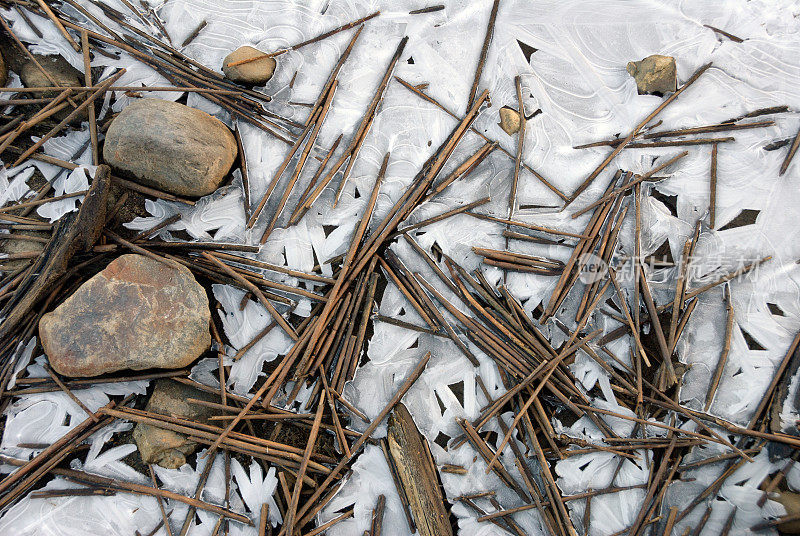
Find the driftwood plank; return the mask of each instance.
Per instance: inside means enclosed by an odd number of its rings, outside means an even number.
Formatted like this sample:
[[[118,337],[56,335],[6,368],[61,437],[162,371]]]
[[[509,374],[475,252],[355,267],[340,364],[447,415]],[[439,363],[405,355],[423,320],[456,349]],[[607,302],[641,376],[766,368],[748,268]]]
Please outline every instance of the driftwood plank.
[[[17,294],[18,300],[7,304],[6,319],[0,326],[0,339],[5,340],[13,331],[26,315],[31,310],[48,294],[53,290],[52,286],[68,269],[70,261],[75,254],[90,249],[98,239],[105,224],[108,193],[110,188],[110,168],[104,164],[97,168],[92,184],[77,213],[68,213],[59,220],[47,245],[20,285]]]
[[[441,489],[436,468],[425,440],[418,430],[410,414],[404,405],[399,403],[389,418],[388,445],[402,488],[399,492],[405,494],[416,524],[418,533],[422,536],[444,536],[453,534]]]

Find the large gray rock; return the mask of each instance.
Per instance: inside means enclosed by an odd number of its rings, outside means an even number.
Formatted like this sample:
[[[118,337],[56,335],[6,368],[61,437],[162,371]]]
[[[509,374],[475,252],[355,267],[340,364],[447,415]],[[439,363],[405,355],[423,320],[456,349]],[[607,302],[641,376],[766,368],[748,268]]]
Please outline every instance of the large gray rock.
[[[77,87],[82,86],[82,74],[74,68],[61,56],[56,56],[34,55],[40,66],[56,81],[58,86],[63,87]],[[19,74],[22,82],[25,87],[49,87],[54,86],[53,82],[39,69],[33,61],[28,61],[22,67]],[[58,91],[37,93],[34,97],[46,97],[56,95]]]
[[[137,423],[132,434],[143,461],[148,464],[156,464],[168,469],[176,469],[186,463],[186,458],[196,450],[198,444],[183,434],[143,423]],[[145,408],[149,412],[205,423],[214,412],[209,407],[187,401],[191,398],[212,402],[220,402],[218,397],[190,386],[168,379],[160,379],[155,384],[154,390]]]
[[[673,57],[658,55],[652,55],[636,62],[629,62],[626,68],[627,72],[634,78],[637,84],[638,94],[664,94],[676,91],[677,85],[676,63]]]
[[[44,315],[39,324],[40,339],[52,367],[60,374],[71,377],[89,377],[125,369],[182,368],[196,360],[210,345],[209,323],[210,315],[208,299],[204,290],[186,267],[175,268],[141,255],[129,254],[115,259],[102,271],[90,279],[53,311]]]
[[[265,57],[239,65],[229,66],[227,64],[239,61],[263,56],[264,52],[249,46],[242,46],[232,52],[224,58],[222,70],[227,78],[235,82],[243,84],[260,86],[265,84],[270,80],[274,73],[276,66],[276,60],[272,57]]]
[[[157,99],[140,99],[128,105],[112,122],[106,134],[103,152],[105,162],[123,174],[131,176],[138,182],[178,195],[196,197],[207,195],[215,191],[223,182],[238,154],[236,141],[232,133],[222,122],[206,113],[174,102]]]

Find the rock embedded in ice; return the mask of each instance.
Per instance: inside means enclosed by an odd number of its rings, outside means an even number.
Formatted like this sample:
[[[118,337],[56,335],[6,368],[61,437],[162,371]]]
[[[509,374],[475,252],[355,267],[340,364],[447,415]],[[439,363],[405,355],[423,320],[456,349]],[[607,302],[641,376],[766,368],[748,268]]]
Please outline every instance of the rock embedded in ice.
[[[237,144],[231,131],[219,120],[202,111],[174,102],[158,99],[142,99],[128,105],[112,122],[107,132],[103,150],[103,157],[110,166],[122,174],[132,176],[137,182],[178,195],[194,197],[204,196],[212,193],[221,185],[238,154]]]
[[[23,64],[19,74],[22,82],[25,87],[51,87],[55,84],[49,79],[51,78],[57,82],[57,85],[64,87],[77,87],[82,86],[82,75],[74,68],[61,56],[52,56],[34,55],[39,65],[46,71],[50,78],[46,75],[42,71],[33,61],[29,61]],[[46,92],[36,94],[37,97],[51,97],[56,95],[58,91]]]
[[[40,253],[44,250],[49,237],[48,233],[33,231],[26,231],[23,233],[10,233],[21,238],[17,239],[5,239],[0,242],[0,252],[11,255],[31,252]],[[31,263],[33,259],[19,259],[7,260],[0,258],[0,263],[8,270],[16,270]],[[36,240],[36,238],[42,238],[45,240]],[[31,239],[22,237],[31,237]]]
[[[627,64],[626,70],[636,81],[639,94],[663,94],[674,92],[677,87],[677,79],[675,58],[669,56],[657,55],[651,55],[639,61],[632,61]]]
[[[500,120],[499,126],[510,136],[519,131],[520,127],[520,116],[519,112],[509,107],[505,106],[499,110]]]
[[[55,310],[44,315],[39,324],[40,339],[51,365],[58,373],[71,377],[89,377],[126,369],[142,370],[152,368],[181,369],[196,360],[210,345],[209,323],[210,317],[209,303],[205,291],[185,267],[176,268],[141,255],[129,254],[115,259],[102,271],[83,284]]]
[[[264,52],[249,46],[242,46],[227,55],[223,60],[222,69],[226,77],[232,81],[243,84],[260,86],[266,84],[273,76],[276,66],[276,60],[271,57],[265,57],[239,65],[228,66],[228,64],[243,60],[264,56]]]
[[[177,469],[186,463],[186,458],[196,450],[198,444],[188,439],[185,435],[169,430],[138,422],[133,431],[133,436],[144,463],[155,464],[168,469]],[[170,379],[160,379],[156,383],[152,394],[145,409],[150,412],[200,422],[206,422],[213,412],[212,408],[187,401],[191,398],[211,402],[219,402],[218,397],[209,393]]]
[[[774,497],[776,501],[783,505],[786,510],[787,515],[796,515],[800,514],[800,495],[797,494],[790,491],[778,492]],[[800,534],[800,521],[796,520],[779,524],[777,527],[782,533],[789,534]]]

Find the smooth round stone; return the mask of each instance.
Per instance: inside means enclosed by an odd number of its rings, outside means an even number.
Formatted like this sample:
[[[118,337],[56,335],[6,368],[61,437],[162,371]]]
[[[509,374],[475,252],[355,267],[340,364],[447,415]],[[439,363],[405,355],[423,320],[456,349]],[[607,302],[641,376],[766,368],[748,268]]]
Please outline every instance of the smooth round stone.
[[[198,197],[212,193],[221,186],[238,154],[237,142],[230,130],[219,120],[202,111],[177,103],[160,99],[140,99],[128,105],[112,122],[107,132],[103,150],[103,157],[110,166],[120,173],[131,177],[139,183],[181,196]]]
[[[266,84],[273,76],[277,63],[274,57],[265,57],[244,64],[227,67],[229,63],[263,56],[264,52],[249,46],[242,46],[232,52],[224,58],[222,70],[227,78],[232,81],[243,84],[260,86]]]

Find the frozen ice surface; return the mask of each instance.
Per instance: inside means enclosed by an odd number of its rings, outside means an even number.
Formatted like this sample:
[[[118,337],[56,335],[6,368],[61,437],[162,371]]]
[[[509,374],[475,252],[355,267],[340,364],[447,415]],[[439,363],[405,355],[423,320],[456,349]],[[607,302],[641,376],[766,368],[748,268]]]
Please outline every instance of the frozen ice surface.
[[[573,150],[572,146],[625,134],[661,100],[656,96],[638,95],[625,63],[656,53],[676,56],[681,82],[706,61],[715,65],[660,115],[663,130],[716,123],[762,107],[787,104],[792,112],[775,116],[775,127],[735,132],[736,141],[719,146],[717,231],[704,227],[696,254],[697,277],[724,273],[741,262],[772,256],[754,275],[730,283],[735,316],[731,350],[711,413],[739,425],[747,423],[800,323],[799,163],[777,176],[785,150],[766,152],[763,145],[795,134],[800,126],[800,43],[796,1],[502,0],[481,84],[493,102],[474,123],[513,155],[516,141],[497,126],[500,106],[516,107],[513,77],[521,75],[526,112],[542,111],[527,124],[524,161],[567,194],[607,155],[608,148]],[[424,15],[407,15],[422,4],[410,0],[356,2],[239,0],[149,0],[175,43],[179,43],[204,19],[208,24],[183,53],[217,71],[226,53],[243,44],[269,51],[290,45],[379,9],[383,14],[367,24],[340,76],[336,97],[313,154],[322,157],[340,133],[344,135],[337,157],[352,135],[400,37],[411,38],[394,74],[414,84],[429,83],[427,92],[458,116],[463,115],[492,2],[444,1],[445,10]],[[436,462],[465,465],[468,475],[441,474],[447,497],[493,489],[504,507],[521,505],[467,445],[446,451],[435,439],[461,435],[455,418],[475,418],[486,401],[474,380],[479,372],[493,399],[505,392],[494,362],[470,345],[482,365],[476,370],[450,341],[376,321],[364,364],[344,391],[348,400],[374,418],[424,351],[435,357],[404,400],[429,443]],[[286,212],[257,258],[304,271],[344,252],[386,150],[392,153],[374,218],[382,217],[456,121],[393,81],[336,208],[330,187],[299,224],[285,230]],[[147,533],[161,518],[153,498],[120,494],[115,497],[83,497],[22,501],[0,518],[0,533],[69,535]],[[646,187],[642,212],[644,254],[651,254],[666,241],[676,260],[696,221],[708,212],[710,147],[696,147],[659,183]],[[147,201],[148,218],[136,218],[128,227],[143,230],[176,213],[182,219],[159,232],[163,240],[182,230],[195,239],[257,244],[267,218],[246,231],[238,175],[232,184],[190,207],[160,200]],[[375,446],[367,446],[337,497],[318,516],[323,523],[340,510],[354,507],[355,516],[327,531],[336,536],[362,533],[379,494],[387,496],[385,535],[410,535],[383,456]],[[274,97],[268,109],[302,122],[309,109],[291,102],[313,102],[351,31],[279,57],[276,74],[263,90]],[[676,351],[688,368],[680,394],[681,403],[700,410],[723,344],[725,311],[721,287],[703,295]],[[61,393],[22,396],[6,409],[7,420],[0,453],[24,458],[34,453],[16,444],[54,441],[83,418],[80,408]],[[410,224],[491,194],[481,211],[505,218],[514,160],[496,150],[475,171],[411,214]],[[754,463],[743,465],[720,491],[704,534],[717,534],[734,505],[738,508],[731,534],[747,534],[752,523],[783,509],[771,500],[759,509],[757,484],[775,466],[763,452]],[[470,270],[480,266],[471,246],[505,248],[500,225],[460,215],[418,230],[413,236],[424,249],[436,246]],[[213,286],[227,341],[225,362],[271,321],[265,310],[252,301],[239,310],[243,291],[224,285]],[[519,183],[517,219],[579,233],[590,216],[570,219],[570,211],[558,212],[559,198],[524,169]],[[252,125],[239,123],[249,170],[252,200],[260,199],[288,147]],[[556,465],[555,476],[565,495],[607,486],[620,459],[606,452],[570,457]],[[284,354],[292,342],[277,328],[232,365],[228,388],[240,395],[251,393],[264,363]],[[627,527],[638,510],[644,491],[637,489],[593,499],[589,535],[604,536]],[[256,516],[264,500],[273,508],[274,471],[234,464],[234,509]],[[598,198],[616,168],[644,172],[676,149],[626,149],[573,205],[576,210]],[[13,10],[6,12],[15,32],[38,53],[60,53],[79,70],[83,61],[44,18],[34,17],[46,39],[39,40]],[[604,370],[581,353],[571,367],[586,392],[598,386],[595,406],[620,411]],[[506,286],[528,312],[549,298],[555,279],[512,272]],[[130,448],[102,449],[105,436],[95,440],[83,468],[134,480],[143,478],[120,460]],[[85,127],[47,141],[45,153],[83,165],[89,164],[88,131]],[[118,60],[97,56],[95,65],[129,69],[119,84],[168,85],[168,81],[123,52]],[[682,507],[720,474],[716,465],[691,472],[694,481],[674,484],[664,504]],[[0,172],[0,201],[25,198],[31,164]],[[392,284],[377,307],[380,313],[410,322],[422,321]],[[59,193],[84,189],[83,173],[35,163]],[[476,513],[458,502],[453,507],[461,535],[504,534],[496,525],[476,522]],[[107,402],[109,394],[143,393],[144,383],[75,391],[92,410]],[[191,492],[201,466],[158,472],[166,488]],[[613,485],[624,486],[646,483],[645,450],[638,461],[625,460]],[[440,288],[430,268],[401,240],[391,246],[409,267]],[[602,436],[587,418],[568,427],[554,421],[556,431],[589,440]],[[568,248],[511,242],[515,251],[567,259]],[[657,303],[670,301],[677,269],[663,269],[664,282],[652,284]],[[187,102],[234,126],[234,120],[202,96],[191,93]],[[620,255],[633,255],[633,211],[629,211],[620,235]],[[534,509],[513,516],[530,535],[546,533]],[[472,133],[464,139],[446,173],[484,143]],[[215,362],[198,363],[191,377],[215,386]],[[744,209],[759,211],[754,224],[719,231]],[[77,199],[43,206],[38,213],[53,219],[76,206]],[[214,469],[207,488],[207,500],[218,500],[222,476]],[[216,519],[200,511],[196,534],[210,534]],[[106,99],[100,114],[120,111],[130,99],[119,92],[112,111]],[[746,40],[735,44],[702,25],[721,27]],[[78,1],[115,30],[120,30],[92,2]],[[574,522],[580,524],[586,502],[568,502]],[[628,341],[623,338],[608,346],[626,362]],[[699,507],[673,530],[679,534],[702,515]],[[630,431],[631,422],[612,418],[608,421],[620,435]],[[800,470],[795,465],[786,477],[790,487],[800,489]],[[597,314],[596,325],[610,332],[617,322]],[[294,313],[308,316],[311,303],[299,299]],[[41,357],[28,366],[29,375],[42,376]],[[501,271],[484,266],[486,279],[498,283]],[[697,459],[717,454],[712,445],[697,450]],[[233,534],[255,534],[254,529],[231,524]],[[276,281],[297,285],[297,279],[269,272]],[[560,344],[564,334],[546,327],[544,333]],[[309,165],[298,184],[305,186],[315,168]],[[131,17],[130,23],[153,34],[156,30]],[[175,100],[179,93],[154,93],[147,96]],[[528,61],[518,43],[537,49]],[[185,506],[177,503],[174,519],[184,519]],[[439,290],[459,307],[464,307],[445,287]],[[675,213],[662,201],[675,195]],[[286,206],[293,207],[302,188],[298,187]],[[106,4],[125,12],[122,2],[110,0]],[[500,459],[517,476],[511,457]],[[56,478],[45,489],[68,486]],[[575,292],[563,307],[575,310]],[[785,407],[786,423],[798,416]],[[264,211],[271,215],[276,205],[273,199]],[[350,427],[364,429],[356,418]]]

